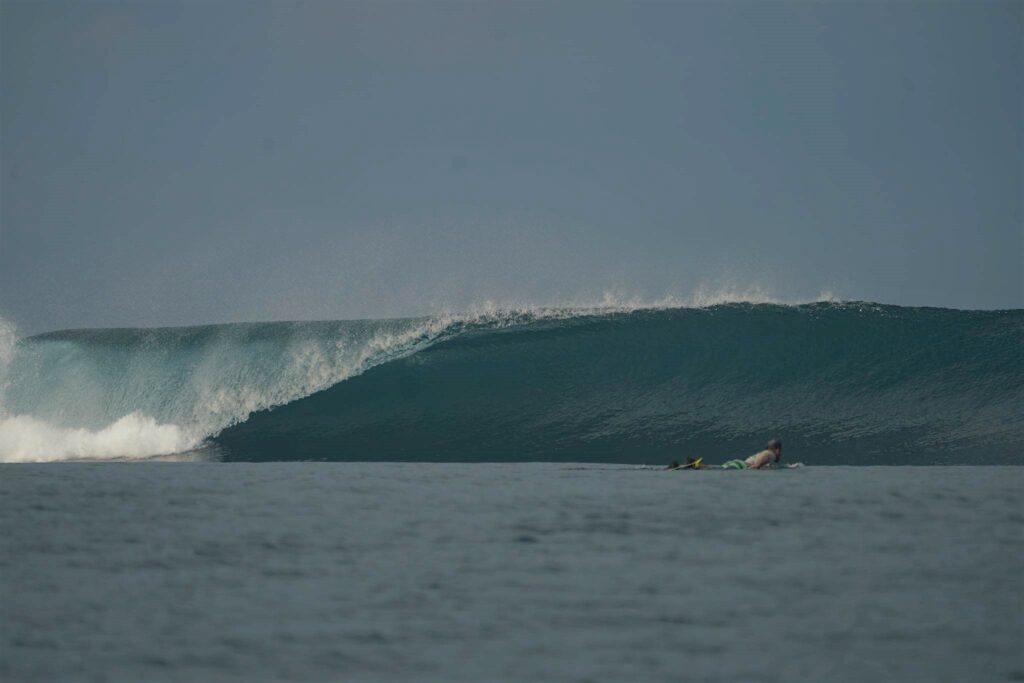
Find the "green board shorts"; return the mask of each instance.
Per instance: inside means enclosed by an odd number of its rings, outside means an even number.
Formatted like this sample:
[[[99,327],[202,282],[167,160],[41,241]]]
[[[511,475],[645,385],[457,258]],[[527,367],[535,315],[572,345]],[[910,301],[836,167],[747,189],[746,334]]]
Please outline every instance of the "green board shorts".
[[[746,464],[744,460],[735,459],[725,462],[720,466],[724,469],[745,469],[747,468]]]

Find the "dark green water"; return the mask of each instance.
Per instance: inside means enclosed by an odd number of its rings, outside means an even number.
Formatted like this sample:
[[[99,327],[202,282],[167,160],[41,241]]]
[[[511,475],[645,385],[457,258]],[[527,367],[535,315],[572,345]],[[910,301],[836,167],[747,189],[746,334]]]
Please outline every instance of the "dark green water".
[[[814,464],[1020,464],[1024,437],[1024,311],[969,311],[905,308],[865,303],[822,303],[797,306],[734,304],[700,309],[504,312],[469,318],[229,325],[161,330],[103,330],[54,333],[22,340],[7,373],[6,412],[44,421],[48,426],[91,429],[82,442],[48,441],[67,457],[131,457],[198,448],[204,456],[240,461],[290,459],[340,460],[664,462],[690,455],[715,460],[746,456],[774,435],[785,441],[787,457]],[[120,452],[103,446],[130,428],[135,430]],[[153,419],[154,425],[114,424],[128,414]],[[32,459],[32,450],[8,448],[7,460]],[[171,425],[175,432],[156,438],[156,425]],[[115,425],[107,440],[89,438]]]

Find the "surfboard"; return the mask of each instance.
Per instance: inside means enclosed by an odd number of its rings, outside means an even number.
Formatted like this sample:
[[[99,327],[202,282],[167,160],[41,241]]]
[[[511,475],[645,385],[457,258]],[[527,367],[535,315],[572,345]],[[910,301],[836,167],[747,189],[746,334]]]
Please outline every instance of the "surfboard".
[[[702,463],[702,458],[698,458],[684,464],[678,465],[674,467],[670,467],[669,470],[672,471],[686,469],[699,469]]]
[[[687,470],[726,470],[731,468],[724,468],[720,465],[712,465],[702,466],[702,458],[699,458],[694,461],[672,467],[667,468],[668,471]],[[765,470],[782,470],[800,468],[805,467],[804,463],[796,462],[798,463],[789,463],[779,466],[766,467]]]

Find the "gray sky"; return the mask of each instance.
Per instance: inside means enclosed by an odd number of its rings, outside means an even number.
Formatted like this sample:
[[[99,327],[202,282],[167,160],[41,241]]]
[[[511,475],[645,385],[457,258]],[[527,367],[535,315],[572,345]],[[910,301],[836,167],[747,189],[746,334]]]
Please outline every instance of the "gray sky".
[[[1,3],[0,314],[27,333],[62,327],[183,324],[240,320],[400,316],[468,306],[486,300],[542,304],[599,299],[606,290],[644,299],[687,295],[699,287],[761,288],[787,300],[830,290],[843,298],[966,308],[1024,307],[1022,188],[1024,67],[1024,2],[471,3],[207,2],[170,3],[14,2]]]

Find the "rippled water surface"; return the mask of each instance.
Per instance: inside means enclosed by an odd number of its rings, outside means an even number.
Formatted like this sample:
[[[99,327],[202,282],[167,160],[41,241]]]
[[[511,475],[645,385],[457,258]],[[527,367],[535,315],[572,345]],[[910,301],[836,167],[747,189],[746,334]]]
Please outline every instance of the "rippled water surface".
[[[1024,469],[1016,467],[817,467],[775,472],[674,472],[619,466],[528,464],[417,465],[340,463],[217,464],[213,463],[6,465],[0,473],[0,679],[14,681],[735,681],[1024,681],[1021,571],[1024,566]]]

